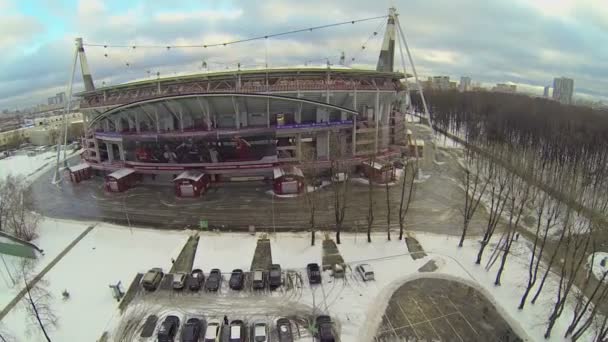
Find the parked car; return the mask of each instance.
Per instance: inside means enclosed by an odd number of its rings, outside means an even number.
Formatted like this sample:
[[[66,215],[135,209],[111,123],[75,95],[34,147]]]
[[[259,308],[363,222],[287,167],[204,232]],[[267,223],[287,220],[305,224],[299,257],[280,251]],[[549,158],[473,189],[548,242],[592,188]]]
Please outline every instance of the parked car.
[[[240,290],[243,288],[244,284],[244,274],[242,269],[234,269],[231,274],[231,276],[229,280],[229,287],[234,290]]]
[[[259,290],[264,289],[265,285],[265,282],[264,271],[260,269],[258,269],[253,272],[253,279],[252,286],[254,290]]]
[[[262,322],[256,322],[253,327],[253,331],[252,336],[253,334],[253,339],[250,339],[250,341],[257,342],[267,342],[268,340],[268,327],[266,323]]]
[[[293,335],[291,326],[291,322],[286,318],[279,318],[276,323],[277,327],[278,334],[278,338],[279,342],[293,342]]]
[[[272,288],[276,288],[282,285],[282,277],[281,266],[278,264],[272,264],[270,268],[269,277],[269,286]]]
[[[321,274],[319,265],[316,263],[311,263],[307,265],[307,274],[309,279],[309,283],[312,284],[320,284],[321,282]]]
[[[219,342],[221,339],[221,333],[222,325],[220,321],[216,319],[213,319],[208,321],[207,327],[205,332],[204,341],[205,342]]]
[[[334,264],[332,268],[332,274],[334,278],[344,278],[345,276],[345,270],[344,265],[340,264]]]
[[[317,337],[320,342],[335,342],[334,331],[333,333],[333,328],[330,316],[324,315],[316,317],[316,321],[317,333]]]
[[[218,291],[221,285],[222,277],[221,273],[219,269],[215,268],[210,271],[209,275],[205,284],[205,289],[208,291]]]
[[[201,332],[203,328],[203,323],[200,319],[196,318],[191,318],[187,320],[187,321],[182,330],[181,339],[182,342],[198,342]]]
[[[191,275],[189,279],[189,289],[192,291],[199,291],[201,288],[204,281],[204,274],[202,270],[200,269],[194,269],[191,273]]]
[[[361,264],[357,266],[356,265],[356,270],[359,274],[361,277],[363,281],[368,281],[375,280],[375,275],[371,265],[367,264]]]
[[[184,288],[186,280],[186,274],[184,273],[175,273],[173,279],[173,281],[172,286],[174,290],[180,290]]]
[[[230,323],[230,327],[229,342],[244,342],[245,340],[245,331],[246,327],[243,321],[241,320],[234,320]]]
[[[148,291],[152,291],[156,290],[160,283],[164,275],[161,268],[152,268],[145,274],[142,280],[142,285],[144,289]]]
[[[158,342],[173,342],[177,333],[180,323],[180,319],[176,316],[170,315],[165,318],[158,331]]]
[[[155,315],[151,315],[149,316],[148,316],[142,327],[142,331],[140,335],[140,337],[148,338],[152,336],[156,327],[157,322],[159,318]]]

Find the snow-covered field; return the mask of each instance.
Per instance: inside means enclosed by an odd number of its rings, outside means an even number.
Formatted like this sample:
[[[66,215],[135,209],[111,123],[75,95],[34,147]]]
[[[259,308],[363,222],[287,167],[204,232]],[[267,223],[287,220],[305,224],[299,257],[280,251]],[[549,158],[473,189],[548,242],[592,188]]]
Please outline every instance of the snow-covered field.
[[[245,270],[249,270],[255,249],[256,245],[256,237],[248,234],[220,233],[201,233],[193,265],[194,268],[201,268],[206,274],[213,268],[219,268],[222,272],[226,273],[238,268]]]
[[[124,289],[128,287],[137,272],[144,272],[153,267],[161,267],[167,271],[171,266],[171,259],[177,257],[188,237],[189,232],[182,232],[127,228],[108,224],[99,224],[58,263],[44,278],[49,283],[48,289],[54,297],[51,304],[59,320],[59,327],[49,333],[54,341],[95,341],[100,337],[107,324],[117,312],[117,304],[108,285],[121,281]],[[27,322],[23,304],[19,303],[2,321],[6,330],[20,341],[44,341],[38,330]],[[65,288],[70,294],[70,299],[65,301],[60,297]]]
[[[21,154],[8,157],[4,159],[0,160],[0,179],[4,179],[10,174],[17,176],[22,176],[26,177],[40,169],[43,169],[55,162],[56,152],[52,151],[47,151],[34,156],[29,156],[25,154]]]
[[[39,224],[39,237],[32,242],[44,251],[43,255],[38,254],[39,258],[34,261],[33,273],[36,274],[46,267],[49,263],[91,223],[49,219],[45,218]],[[23,280],[16,277],[19,273],[22,263],[20,258],[7,255],[2,256],[4,264],[0,269],[0,307],[4,307],[23,287]],[[16,281],[16,285],[12,282]]]
[[[457,248],[457,238],[416,232],[416,237],[429,255],[423,259],[412,260],[403,241],[386,241],[384,234],[374,234],[372,244],[367,243],[365,235],[344,234],[339,249],[345,260],[352,268],[362,262],[371,264],[376,274],[376,281],[368,283],[353,281],[357,276],[349,276],[347,285],[333,279],[328,272],[323,273],[324,284],[321,290],[305,285],[300,296],[290,298],[303,307],[310,307],[322,312],[327,312],[339,322],[343,341],[369,341],[375,332],[392,292],[405,282],[424,276],[438,277],[460,281],[478,289],[494,303],[518,335],[529,341],[541,341],[556,283],[552,277],[536,305],[528,304],[523,311],[516,310],[527,272],[528,243],[521,239],[516,244],[503,278],[502,286],[493,286],[497,264],[489,271],[473,263],[478,243],[474,240],[468,240],[463,248]],[[60,341],[93,341],[119,323],[121,318],[108,285],[121,281],[126,288],[136,274],[156,265],[169,270],[171,259],[176,257],[191,232],[132,229],[100,223],[45,276],[54,297],[53,306],[61,320],[58,329],[51,332],[51,338]],[[212,266],[227,271],[236,268],[248,269],[254,252],[256,237],[246,234],[230,233],[226,234],[202,233],[194,264],[207,272]],[[307,263],[321,261],[321,236],[317,235],[317,246],[310,247],[310,234],[285,233],[270,236],[273,258],[273,262],[281,264],[284,269],[293,268],[302,272]],[[14,336],[33,341],[43,340],[36,334],[28,336],[26,332],[23,304],[19,304],[3,321],[5,327]],[[555,328],[552,341],[560,341],[570,315],[568,306]],[[434,260],[439,268],[434,272],[421,274],[417,270],[430,260]],[[66,301],[60,300],[63,289],[70,291],[71,298]],[[72,229],[74,236],[87,225]],[[269,299],[257,297],[263,304]]]

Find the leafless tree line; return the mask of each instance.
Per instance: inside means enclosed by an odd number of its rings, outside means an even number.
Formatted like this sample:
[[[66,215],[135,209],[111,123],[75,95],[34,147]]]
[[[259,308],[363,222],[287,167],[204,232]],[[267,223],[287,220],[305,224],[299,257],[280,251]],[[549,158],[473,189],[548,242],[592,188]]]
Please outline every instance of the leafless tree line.
[[[601,113],[590,109],[560,105],[553,102],[509,94],[436,92],[429,94],[433,121],[437,129],[458,136],[466,145],[463,164],[462,185],[465,193],[462,211],[463,221],[460,247],[465,239],[472,219],[481,202],[487,204],[488,220],[483,230],[476,262],[481,264],[484,254],[502,219],[505,227],[487,263],[488,269],[500,259],[495,284],[500,285],[511,247],[519,232],[526,233],[532,244],[524,290],[518,307],[523,310],[527,302],[536,303],[551,273],[557,280],[557,290],[548,316],[545,337],[550,338],[556,322],[563,314],[566,303],[574,303],[573,316],[564,335],[577,341],[593,326],[596,341],[604,341],[608,333],[606,302],[607,297],[606,274],[597,279],[591,270],[585,271],[585,262],[606,244],[606,216],[608,205],[608,113]],[[529,214],[535,221],[529,232],[518,230],[521,218]]]

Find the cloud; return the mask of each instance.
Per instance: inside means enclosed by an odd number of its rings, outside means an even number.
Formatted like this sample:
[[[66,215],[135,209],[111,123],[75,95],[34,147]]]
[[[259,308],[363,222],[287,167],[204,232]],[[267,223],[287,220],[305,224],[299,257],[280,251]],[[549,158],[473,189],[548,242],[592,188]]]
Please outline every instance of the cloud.
[[[37,34],[42,32],[44,29],[43,25],[36,19],[31,17],[20,15],[10,15],[8,16],[0,16],[0,33],[0,47],[5,53],[10,50],[19,46],[23,46],[27,45],[28,41]]]
[[[481,3],[476,0],[408,0],[395,2],[400,12],[400,18],[421,77],[440,74],[449,75],[456,79],[463,74],[483,83],[514,82],[521,88],[535,91],[552,82],[553,77],[565,76],[575,78],[575,90],[582,94],[600,97],[608,97],[608,47],[604,45],[608,29],[608,9],[603,0],[568,0],[532,2],[521,0]],[[74,37],[82,36],[86,42],[103,44],[198,45],[216,43],[337,22],[386,14],[386,4],[364,0],[309,1],[281,0],[230,2],[203,2],[193,1],[169,2],[157,0],[124,2],[82,0],[76,8],[65,10],[79,13],[72,17],[55,16],[56,24],[45,22],[13,23],[24,27],[1,26],[0,43],[18,47],[19,58],[1,58],[0,66],[0,106],[42,102],[45,96],[38,98],[47,89],[49,95],[67,82]],[[200,70],[204,60],[213,71],[233,67],[240,62],[243,67],[261,66],[268,62],[270,66],[296,65],[310,60],[321,64],[327,56],[336,64],[342,50],[354,67],[375,67],[385,24],[385,19],[371,21],[218,48],[150,49],[85,47],[95,82],[115,83],[148,76],[147,71],[168,75],[179,72]],[[66,26],[61,34],[33,48],[31,44],[46,26],[57,27],[65,22]],[[402,69],[397,49],[395,68]],[[360,46],[371,37],[364,50]],[[25,16],[13,11],[8,14]]]

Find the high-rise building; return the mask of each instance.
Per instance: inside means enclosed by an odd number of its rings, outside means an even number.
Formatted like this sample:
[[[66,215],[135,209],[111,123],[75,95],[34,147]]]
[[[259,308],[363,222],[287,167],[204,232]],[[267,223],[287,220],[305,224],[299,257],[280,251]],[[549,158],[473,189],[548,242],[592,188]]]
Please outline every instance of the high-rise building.
[[[471,86],[471,78],[469,77],[464,76],[460,78],[459,90],[463,92],[468,91],[470,91],[472,87]]]
[[[544,87],[543,96],[543,97],[548,98],[549,96],[550,85],[549,87],[548,85]]]
[[[573,79],[562,77],[560,78],[555,78],[553,84],[553,91],[552,98],[564,104],[572,104],[573,88]]]

